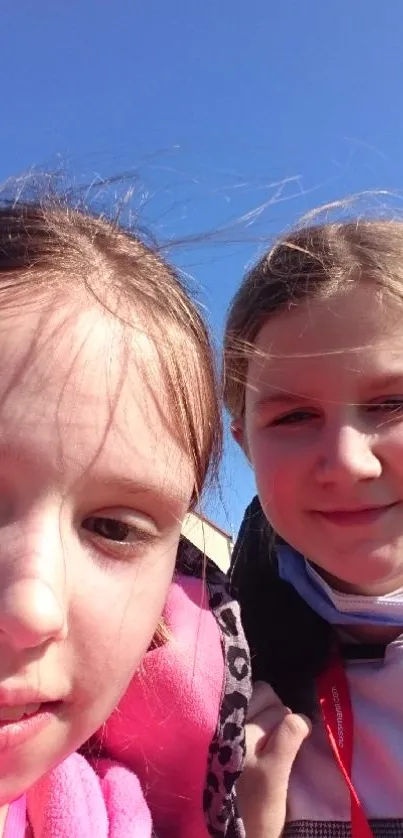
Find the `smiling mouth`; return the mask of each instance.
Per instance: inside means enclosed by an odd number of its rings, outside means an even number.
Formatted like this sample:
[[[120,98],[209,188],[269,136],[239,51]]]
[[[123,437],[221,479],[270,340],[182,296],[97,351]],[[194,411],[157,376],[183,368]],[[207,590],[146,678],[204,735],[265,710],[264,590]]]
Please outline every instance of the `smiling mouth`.
[[[398,501],[384,506],[373,507],[369,507],[358,509],[348,510],[339,509],[341,510],[324,511],[318,510],[315,514],[319,516],[324,520],[331,524],[339,526],[364,526],[377,522],[387,513],[398,505]]]

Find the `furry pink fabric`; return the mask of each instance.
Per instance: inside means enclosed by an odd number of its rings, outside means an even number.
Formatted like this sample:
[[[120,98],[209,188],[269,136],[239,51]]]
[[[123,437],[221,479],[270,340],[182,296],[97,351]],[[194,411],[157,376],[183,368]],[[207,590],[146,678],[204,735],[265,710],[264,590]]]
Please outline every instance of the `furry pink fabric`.
[[[206,595],[205,586],[200,579],[180,576],[180,584],[173,584],[164,614],[172,638],[163,646],[148,653],[141,671],[134,679],[117,709],[104,727],[101,737],[102,747],[107,754],[132,769],[139,778],[148,804],[152,812],[154,828],[159,838],[209,838],[203,811],[203,793],[206,777],[209,747],[217,726],[224,682],[224,661],[220,635],[216,620],[203,599]]]
[[[151,817],[143,796],[139,782],[135,775],[127,769],[108,760],[97,760],[94,768],[88,760],[76,753],[67,758],[64,762],[38,782],[27,794],[28,825],[25,838],[91,838],[151,838],[152,833]]]
[[[9,807],[6,819],[3,838],[23,838],[26,834],[26,794],[13,802]]]

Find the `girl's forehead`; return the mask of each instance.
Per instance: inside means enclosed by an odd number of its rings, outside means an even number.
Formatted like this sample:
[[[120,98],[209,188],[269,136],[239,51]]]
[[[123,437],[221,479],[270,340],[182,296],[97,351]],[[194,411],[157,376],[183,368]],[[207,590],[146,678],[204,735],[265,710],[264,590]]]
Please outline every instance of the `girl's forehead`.
[[[23,383],[20,394],[24,391],[28,394],[32,390],[38,396],[38,386],[60,402],[73,390],[77,400],[82,393],[89,400],[100,405],[106,401],[106,395],[119,391],[126,379],[130,382],[130,376],[137,372],[136,386],[146,386],[153,376],[158,377],[158,354],[154,344],[141,325],[134,322],[132,327],[125,327],[119,320],[97,306],[75,306],[71,304],[58,309],[47,306],[24,309],[6,318],[2,318],[0,309],[1,388],[7,385],[7,375],[16,386],[18,382]]]
[[[115,470],[117,461],[131,469],[131,463],[136,462],[138,471],[153,469],[155,481],[166,480],[169,460],[186,465],[182,451],[171,433],[168,420],[169,404],[155,346],[139,323],[130,330],[94,306],[87,309],[72,306],[64,310],[33,307],[2,320],[0,312],[0,444],[27,446],[38,460],[54,459],[53,466],[68,463],[73,476],[76,469],[85,468],[96,458],[99,466],[110,473]]]
[[[380,298],[364,285],[330,300],[317,300],[304,302],[287,312],[268,320],[260,330],[249,361],[246,391],[246,401],[254,403],[276,391],[330,398],[339,391],[339,397],[352,396],[351,389],[375,387],[395,378],[403,379],[403,333],[400,302],[389,297]]]
[[[382,349],[395,347],[400,349],[403,343],[402,304],[398,299],[385,294],[381,296],[372,286],[363,283],[326,299],[315,299],[298,302],[287,311],[270,317],[259,331],[254,345],[256,358],[263,352],[268,357],[306,357],[310,355],[358,353],[364,348]]]

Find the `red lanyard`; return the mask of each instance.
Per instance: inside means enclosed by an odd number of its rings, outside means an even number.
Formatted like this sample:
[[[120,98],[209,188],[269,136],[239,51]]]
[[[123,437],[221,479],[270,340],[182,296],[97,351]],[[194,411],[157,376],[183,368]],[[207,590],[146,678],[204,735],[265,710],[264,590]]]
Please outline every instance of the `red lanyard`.
[[[317,678],[317,688],[322,717],[332,750],[350,792],[351,808],[351,826],[353,838],[374,838],[373,834],[354,787],[351,779],[352,767],[354,725],[352,708],[348,683],[341,657],[336,655],[329,667]]]

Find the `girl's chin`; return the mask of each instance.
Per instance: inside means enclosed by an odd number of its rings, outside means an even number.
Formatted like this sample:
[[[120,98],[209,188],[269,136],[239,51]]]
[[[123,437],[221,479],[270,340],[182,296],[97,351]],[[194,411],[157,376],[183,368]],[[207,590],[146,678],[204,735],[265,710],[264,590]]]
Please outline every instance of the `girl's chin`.
[[[378,573],[365,573],[349,574],[349,578],[343,578],[328,571],[317,569],[320,574],[333,589],[348,594],[375,596],[381,596],[395,592],[403,587],[403,567],[398,568],[378,569]]]
[[[326,568],[314,562],[315,569],[332,588],[344,593],[379,596],[394,592],[403,587],[403,544],[400,553],[400,561],[394,560],[390,553],[386,556],[385,552],[377,553],[365,551],[360,555],[350,553],[342,567],[335,556],[335,562],[330,561],[326,563]],[[344,572],[347,564],[349,573]]]

